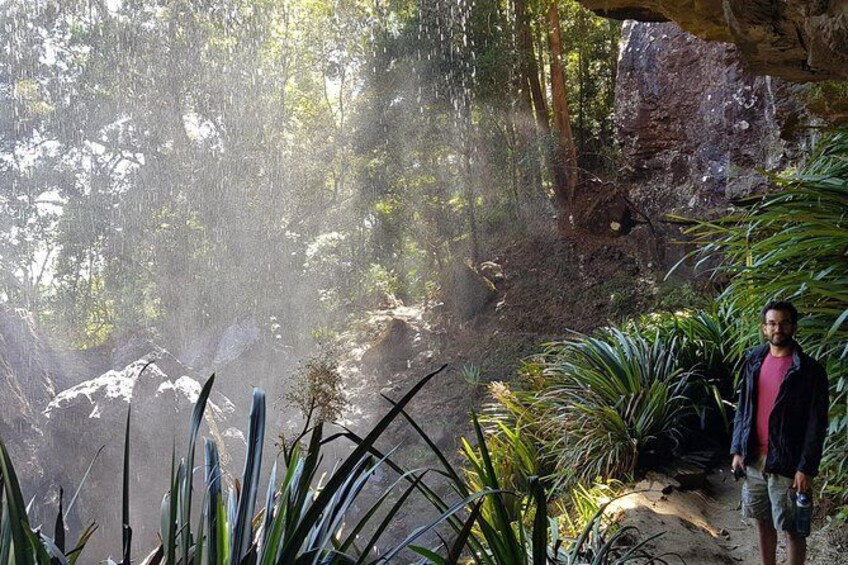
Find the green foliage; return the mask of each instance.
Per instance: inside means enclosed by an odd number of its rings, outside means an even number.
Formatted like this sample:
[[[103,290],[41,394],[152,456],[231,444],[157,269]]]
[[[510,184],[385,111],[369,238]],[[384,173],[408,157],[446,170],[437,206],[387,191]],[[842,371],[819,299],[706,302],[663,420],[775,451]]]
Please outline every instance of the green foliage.
[[[573,113],[573,129],[581,167],[591,170],[613,171],[615,165],[614,147],[603,140],[614,138],[613,116],[619,40],[622,26],[619,21],[597,17],[575,0],[559,1],[564,54],[563,60],[569,92],[569,105]]]
[[[597,507],[576,530],[574,539],[561,539],[559,519],[549,517],[547,493],[538,476],[529,474],[536,468],[532,446],[523,442],[520,434],[501,429],[504,434],[485,432],[475,414],[473,418],[477,446],[463,440],[463,452],[468,466],[465,470],[467,482],[463,483],[438,450],[432,446],[460,494],[466,493],[466,487],[475,493],[488,492],[487,496],[470,507],[470,514],[447,556],[441,556],[436,551],[417,546],[411,548],[437,565],[456,563],[466,539],[470,550],[474,551],[474,562],[487,565],[543,565],[620,564],[645,562],[666,563],[662,555],[652,555],[643,549],[645,541],[636,543],[629,541],[632,528],[610,529],[602,523],[607,502]],[[511,481],[519,475],[524,479],[520,483]],[[509,462],[510,456],[518,459],[514,464]]]
[[[680,281],[670,273],[658,284],[656,299],[656,305],[652,309],[660,312],[684,310],[709,310],[713,301],[713,293],[700,288],[693,281]]]
[[[125,334],[145,334],[183,345],[201,328],[224,327],[248,313],[306,323],[293,334],[305,336],[311,325],[333,325],[383,287],[400,298],[425,296],[444,267],[485,247],[489,230],[516,229],[548,221],[550,209],[541,156],[546,139],[525,113],[513,5],[487,0],[453,6],[397,0],[377,5],[359,0],[231,0],[97,3],[11,0],[2,4],[0,116],[0,169],[11,196],[0,199],[0,299],[33,310],[53,332],[73,346],[93,346]],[[571,0],[559,3],[566,40],[564,57],[577,141],[586,168],[604,168],[609,150],[618,24],[596,17]],[[546,69],[545,6],[530,2],[529,11],[539,69]]]
[[[488,488],[501,488],[510,493],[527,493],[531,491],[530,485],[539,475],[539,454],[535,445],[528,441],[518,428],[508,427],[504,422],[498,421],[494,431],[485,435],[487,456],[491,471],[497,479],[497,487],[493,486],[493,481],[482,453],[467,440],[462,437],[462,452],[467,462],[465,470],[466,482],[470,490],[474,492]],[[524,511],[524,501],[520,495],[501,497],[499,503],[510,522],[520,521]],[[496,520],[496,499],[491,497],[484,500],[481,506],[481,519],[491,521]]]
[[[683,419],[692,406],[689,397],[691,371],[678,366],[674,350],[662,341],[651,342],[637,334],[633,335],[614,329],[606,329],[596,336],[550,345],[545,353],[548,359],[546,374],[552,382],[538,395],[551,419],[543,424],[546,436],[550,439],[544,450],[556,461],[557,482],[580,480],[590,482],[597,477],[633,477],[640,461],[650,454],[657,456],[670,453],[682,434]]]
[[[579,483],[574,487],[566,498],[560,521],[560,529],[565,528],[569,534],[576,536],[585,525],[593,520],[593,518],[605,504],[625,494],[624,484],[619,481],[613,479],[608,481],[587,486]]]
[[[641,316],[624,324],[623,331],[640,335],[653,342],[660,342],[674,348],[679,365],[703,374],[713,376],[726,374],[740,358],[735,355],[735,348],[742,323],[732,310],[719,309],[714,313],[703,310],[679,310],[675,312],[659,312]]]
[[[708,411],[716,411],[721,418],[728,432],[730,424],[726,410],[727,402],[735,400],[736,383],[733,377],[742,359],[742,349],[739,345],[748,329],[741,318],[729,307],[720,307],[713,310],[683,310],[648,314],[630,321],[623,326],[625,331],[643,336],[651,342],[657,342],[674,351],[676,362],[679,367],[692,373],[691,384],[688,395],[695,409],[701,417],[702,428]]]
[[[792,300],[803,315],[799,324],[799,338],[813,355],[848,357],[848,274],[837,266],[843,263],[848,242],[848,233],[844,228],[848,206],[848,131],[839,131],[827,135],[820,141],[808,162],[801,170],[775,180],[781,190],[758,197],[746,203],[742,211],[711,222],[701,222],[689,231],[698,245],[702,264],[717,259],[721,261],[713,272],[731,277],[721,296],[722,301],[750,320],[757,320],[759,309],[770,299]]]
[[[506,461],[501,473],[515,485],[535,473],[551,481],[556,492],[566,493],[580,485],[591,485],[598,479],[632,478],[638,471],[668,459],[678,448],[680,440],[696,427],[730,430],[725,407],[735,391],[733,377],[738,319],[729,311],[684,311],[649,314],[626,322],[620,329],[609,328],[564,342],[549,344],[544,352],[524,363],[520,385],[490,384],[489,391],[494,401],[485,406],[482,421],[491,435],[495,461]],[[521,461],[533,461],[519,472],[515,469]],[[522,451],[533,455],[522,459]]]
[[[479,365],[469,364],[464,364],[459,370],[459,375],[465,383],[473,387],[479,386],[482,375],[482,370]]]
[[[802,96],[807,107],[813,112],[821,116],[830,123],[844,125],[848,119],[848,81],[823,81],[804,85]]]
[[[467,483],[404,409],[416,393],[442,369],[421,379],[400,399],[363,439],[349,431],[325,439],[321,421],[311,427],[308,420],[302,434],[282,453],[285,469],[279,482],[275,462],[262,510],[255,513],[265,430],[265,399],[262,390],[254,390],[249,425],[246,462],[240,483],[224,500],[222,472],[215,443],[206,439],[202,512],[194,529],[190,515],[195,446],[214,376],[205,383],[195,405],[190,422],[186,458],[172,461],[171,486],[162,503],[161,545],[144,560],[149,565],[249,563],[268,565],[279,563],[389,563],[407,547],[434,563],[453,564],[469,550],[477,563],[488,565],[600,564],[653,562],[664,563],[663,556],[653,556],[644,551],[644,542],[633,544],[627,528],[612,531],[601,524],[606,503],[596,507],[574,540],[561,540],[557,520],[548,517],[547,494],[535,475],[510,491],[500,473],[503,461],[495,465],[489,441],[475,416],[474,423],[478,446],[464,445],[470,466]],[[95,527],[86,529],[78,545],[65,555],[62,534],[56,544],[39,530],[30,529],[17,480],[4,445],[0,440],[0,471],[2,475],[0,533],[0,564],[74,564]],[[421,436],[443,468],[439,472],[451,483],[460,500],[448,504],[423,481],[426,470],[404,471],[374,446],[377,440],[401,414]],[[441,514],[380,554],[374,551],[385,530],[413,492],[421,493]],[[342,526],[370,479],[384,467],[398,472],[397,480],[380,494],[356,522]],[[355,448],[317,486],[323,445],[343,436],[354,441]],[[456,535],[445,553],[414,544],[422,535],[445,522]],[[124,528],[123,563],[130,563],[132,541],[126,485],[123,500]],[[525,459],[525,473],[534,467],[528,453],[512,452]],[[389,504],[391,493],[401,487],[401,495]],[[63,532],[61,502],[57,530]],[[132,472],[125,456],[124,478]],[[460,520],[456,513],[467,509],[468,517]]]

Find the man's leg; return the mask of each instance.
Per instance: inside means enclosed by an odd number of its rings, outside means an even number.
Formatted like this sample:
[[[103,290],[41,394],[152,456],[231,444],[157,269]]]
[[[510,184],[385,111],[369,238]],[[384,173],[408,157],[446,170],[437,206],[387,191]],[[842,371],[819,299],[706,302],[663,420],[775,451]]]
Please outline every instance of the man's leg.
[[[796,521],[796,504],[795,491],[791,488],[794,479],[775,474],[769,474],[768,481],[769,498],[772,502],[772,524],[776,529],[785,531],[787,546],[787,565],[803,565],[806,554],[806,538],[795,533]]]
[[[761,456],[757,461],[748,465],[746,478],[743,484],[741,493],[743,517],[756,520],[758,529],[760,553],[763,565],[776,565],[777,532],[774,526],[767,476],[761,473],[764,461]]]
[[[788,560],[788,565],[803,565],[805,561],[806,551],[806,537],[796,535],[792,532],[787,531],[786,533]]]
[[[774,527],[771,519],[762,519],[757,521],[759,537],[759,545],[762,565],[776,565],[777,532]]]

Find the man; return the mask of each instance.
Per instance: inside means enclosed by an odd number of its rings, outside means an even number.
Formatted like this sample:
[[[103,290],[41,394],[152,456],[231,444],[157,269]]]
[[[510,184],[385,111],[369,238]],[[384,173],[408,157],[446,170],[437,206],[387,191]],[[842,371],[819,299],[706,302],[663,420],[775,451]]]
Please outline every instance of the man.
[[[762,565],[774,565],[776,561],[777,530],[785,530],[789,565],[803,565],[806,553],[806,538],[795,533],[795,495],[799,492],[811,493],[811,479],[817,475],[827,426],[828,384],[824,368],[803,352],[794,339],[798,316],[797,309],[789,302],[768,302],[761,311],[761,329],[768,342],[749,351],[744,362],[731,448],[733,470],[747,474],[742,490],[743,516],[757,520]]]

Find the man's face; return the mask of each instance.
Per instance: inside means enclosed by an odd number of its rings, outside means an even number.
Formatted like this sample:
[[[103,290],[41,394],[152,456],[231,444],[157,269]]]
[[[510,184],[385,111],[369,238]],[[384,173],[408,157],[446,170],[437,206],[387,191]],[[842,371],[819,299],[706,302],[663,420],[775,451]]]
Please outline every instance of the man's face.
[[[762,325],[762,330],[764,335],[770,344],[780,347],[788,345],[795,333],[795,324],[792,323],[789,313],[781,310],[770,310],[766,312],[765,321]]]

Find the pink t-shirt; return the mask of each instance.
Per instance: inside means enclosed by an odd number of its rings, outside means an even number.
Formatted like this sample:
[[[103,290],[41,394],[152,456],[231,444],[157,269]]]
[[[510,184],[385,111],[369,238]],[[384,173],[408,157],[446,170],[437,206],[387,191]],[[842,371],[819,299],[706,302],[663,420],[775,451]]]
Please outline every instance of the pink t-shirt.
[[[758,382],[757,399],[756,429],[758,444],[758,451],[760,455],[766,455],[768,446],[768,425],[769,417],[776,400],[783,379],[791,365],[793,358],[792,354],[781,357],[775,357],[769,352],[766,356],[761,367]]]

